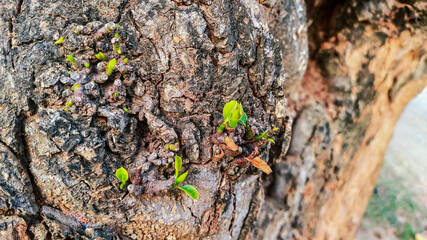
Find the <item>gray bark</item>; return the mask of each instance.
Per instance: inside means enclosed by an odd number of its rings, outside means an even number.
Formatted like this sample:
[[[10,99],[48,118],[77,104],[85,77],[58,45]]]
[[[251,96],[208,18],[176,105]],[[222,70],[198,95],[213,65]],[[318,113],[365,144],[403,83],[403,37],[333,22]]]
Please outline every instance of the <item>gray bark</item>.
[[[0,116],[0,236],[6,239],[61,239],[65,238],[98,239],[283,239],[347,239],[354,235],[373,188],[392,129],[405,104],[426,85],[426,9],[423,1],[331,1],[247,0],[187,0],[73,1],[8,0],[0,8],[0,108],[3,112]],[[260,132],[279,126],[274,145],[268,144],[260,156],[273,168],[273,174],[267,176],[252,166],[235,164],[231,159],[212,160],[217,153],[212,139],[222,121],[222,106],[232,99],[241,101],[251,124]],[[200,199],[196,202],[177,190],[165,190],[173,179],[172,152],[165,149],[166,144],[179,142],[179,151],[189,175],[185,183],[198,187]],[[116,72],[103,84],[104,68],[93,55],[100,51],[118,60]],[[120,182],[113,173],[122,166],[128,169],[136,196],[119,189]],[[117,54],[110,42],[116,32],[120,35],[122,55]],[[98,29],[112,23],[113,32],[101,34]],[[73,55],[80,66],[65,61],[68,54]],[[66,40],[57,46],[54,42],[60,35]],[[242,151],[246,157],[252,150],[245,145]],[[71,88],[76,82],[80,87],[74,92]],[[92,65],[89,69],[82,66],[85,61]],[[66,106],[71,98],[74,104]],[[123,64],[126,56],[130,63]]]
[[[241,101],[252,125],[257,127],[257,133],[276,127],[280,128],[273,151],[270,142],[261,157],[270,164],[283,157],[289,144],[289,126],[286,119],[286,102],[283,89],[286,76],[300,76],[304,67],[296,67],[303,57],[298,57],[299,48],[292,55],[293,45],[289,47],[287,61],[294,64],[288,71],[283,68],[281,45],[270,32],[268,17],[274,3],[261,4],[253,0],[229,1],[179,1],[159,0],[137,1],[58,1],[25,0],[5,2],[1,7],[0,106],[2,110],[0,138],[3,155],[1,190],[1,214],[9,213],[19,220],[2,220],[10,222],[4,230],[6,236],[23,227],[25,235],[32,239],[58,238],[109,239],[116,237],[124,239],[246,239],[254,236],[257,213],[264,197],[259,170],[248,166],[236,166],[226,160],[214,161],[211,138],[222,121],[222,106],[231,99]],[[175,190],[161,191],[173,175],[172,159],[174,153],[166,150],[165,144],[179,142],[179,153],[189,174],[186,183],[198,187],[200,199],[195,201]],[[140,185],[141,195],[135,196],[119,189],[120,184],[114,173],[121,165],[128,169],[133,184]],[[103,68],[94,56],[100,50],[108,57],[118,59],[117,69],[106,83],[102,83]],[[116,32],[120,35],[122,56],[115,52],[110,41]],[[117,30],[101,34],[98,29],[109,23],[121,25]],[[64,62],[68,54],[75,56],[77,64]],[[62,44],[54,44],[59,36],[65,39]],[[293,23],[293,19],[282,19],[282,23]],[[82,66],[86,62],[91,63],[89,69]],[[124,64],[124,57],[129,58],[129,64]],[[81,88],[70,89],[77,83]],[[72,98],[73,104],[66,106]]]

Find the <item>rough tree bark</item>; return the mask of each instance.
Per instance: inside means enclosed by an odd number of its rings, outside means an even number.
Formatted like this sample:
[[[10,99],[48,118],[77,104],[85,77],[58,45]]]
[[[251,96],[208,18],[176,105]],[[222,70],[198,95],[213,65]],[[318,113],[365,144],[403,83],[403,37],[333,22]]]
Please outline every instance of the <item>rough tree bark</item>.
[[[286,97],[288,101],[288,112],[294,120],[292,140],[286,160],[275,165],[274,176],[266,194],[266,202],[261,211],[259,225],[261,229],[260,234],[265,239],[352,239],[359,225],[376,181],[386,148],[393,132],[393,127],[408,101],[421,91],[427,85],[427,21],[427,10],[426,1],[324,1],[307,1],[308,31],[310,54],[307,71],[302,79],[285,85]]]
[[[404,106],[426,83],[425,2],[349,1],[338,3],[328,1],[250,0],[198,0],[69,1],[7,0],[0,8],[0,44],[2,51],[0,58],[0,170],[0,236],[6,239],[47,239],[51,238],[120,239],[294,239],[347,239],[354,235],[373,187],[392,128]],[[280,128],[275,145],[268,145],[262,156],[273,168],[274,176],[263,176],[253,167],[236,166],[227,160],[213,161],[214,151],[211,140],[222,120],[221,114],[224,103],[233,99],[241,100],[251,122],[260,132],[276,126]],[[142,172],[142,182],[148,184],[167,180],[174,172],[167,164],[174,153],[165,150],[165,144],[179,141],[179,154],[190,173],[186,182],[199,188],[200,200],[194,201],[175,190],[134,196],[117,188],[120,184],[113,174],[121,165],[128,169],[134,183],[137,170]],[[119,59],[114,78],[103,83],[94,55],[100,50]],[[109,42],[115,32],[119,32],[124,57],[118,56]],[[97,29],[108,23],[121,25],[110,34],[90,33],[90,27]],[[64,62],[67,54],[72,54],[79,63],[90,62],[92,70]],[[286,157],[290,139],[290,115],[294,120],[293,139]],[[65,38],[64,44],[53,44],[59,35]],[[71,88],[76,82],[80,87],[74,93]],[[129,65],[122,64],[125,56],[129,58]],[[69,98],[75,101],[66,108]],[[308,62],[308,45],[312,55]],[[304,13],[307,5],[308,23]]]
[[[290,139],[281,137],[289,134],[286,116],[286,102],[283,89],[284,79],[280,46],[271,33],[267,21],[268,8],[253,0],[229,1],[173,1],[169,0],[97,1],[59,1],[19,0],[5,2],[1,8],[1,44],[2,48],[0,73],[1,105],[1,192],[2,234],[8,238],[23,239],[69,238],[110,239],[117,237],[125,239],[241,239],[253,236],[257,213],[263,198],[263,193],[259,179],[260,172],[252,167],[238,166],[227,160],[213,161],[214,152],[211,140],[222,120],[222,108],[226,102],[234,99],[242,102],[250,122],[259,132],[279,127],[274,151],[270,151],[271,143],[267,144],[261,157],[270,164],[286,152]],[[184,167],[190,172],[186,182],[198,187],[200,198],[196,202],[174,190],[158,192],[173,176],[172,160],[175,152],[166,150],[166,144],[180,143],[178,154],[183,157]],[[132,182],[143,193],[135,197],[120,189],[114,171],[122,166],[129,170]],[[100,50],[109,58],[117,58],[116,70],[106,82],[105,65],[94,57]],[[119,44],[114,48],[110,42],[115,34],[119,34]],[[72,55],[76,61],[65,62],[66,55]],[[65,38],[63,44],[54,44],[59,37]],[[243,154],[249,155],[251,149],[243,148]],[[116,48],[121,48],[123,57],[119,55]],[[87,61],[89,68],[83,66]]]

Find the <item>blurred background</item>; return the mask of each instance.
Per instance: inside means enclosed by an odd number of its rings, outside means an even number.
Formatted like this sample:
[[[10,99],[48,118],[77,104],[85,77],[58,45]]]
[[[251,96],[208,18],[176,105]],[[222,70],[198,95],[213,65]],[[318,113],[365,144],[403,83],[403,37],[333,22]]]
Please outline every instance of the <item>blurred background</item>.
[[[416,234],[427,230],[427,87],[419,95],[412,99],[405,109],[395,127],[393,135],[386,152],[383,165],[373,194],[371,198],[363,220],[356,237],[357,240],[372,239],[414,239]]]

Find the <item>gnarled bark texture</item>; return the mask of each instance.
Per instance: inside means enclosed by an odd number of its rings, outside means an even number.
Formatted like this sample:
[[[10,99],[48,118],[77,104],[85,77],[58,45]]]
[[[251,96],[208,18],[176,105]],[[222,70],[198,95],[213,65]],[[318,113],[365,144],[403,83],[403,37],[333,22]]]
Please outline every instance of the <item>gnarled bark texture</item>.
[[[307,1],[308,29],[310,56],[307,71],[302,79],[285,85],[286,96],[288,100],[288,111],[294,120],[292,139],[287,159],[275,165],[274,176],[268,189],[266,201],[261,210],[259,225],[263,230],[259,235],[266,239],[352,239],[362,218],[370,196],[373,190],[394,125],[408,101],[421,91],[427,83],[427,38],[426,25],[427,9],[425,1]]]
[[[375,182],[392,129],[405,104],[426,85],[426,4],[422,2],[386,0],[332,2],[328,1],[252,0],[153,0],[79,1],[7,0],[0,8],[0,108],[3,113],[0,117],[0,236],[6,239],[56,239],[71,238],[94,239],[313,239],[348,239],[354,235]],[[272,176],[262,176],[257,169],[233,164],[225,160],[215,161],[212,136],[222,122],[222,106],[232,99],[241,101],[251,123],[260,132],[279,126],[274,145],[267,143],[260,156],[274,168]],[[176,190],[162,191],[174,176],[171,162],[175,153],[166,149],[166,144],[179,143],[179,151],[189,175],[185,183],[198,187],[200,198],[196,202]],[[120,183],[114,171],[122,166],[128,169],[133,183],[137,183],[142,194],[135,196],[119,188]],[[94,57],[101,50],[109,58],[118,58],[116,69],[110,77],[104,75],[105,65]],[[115,33],[119,34],[120,56],[111,41]],[[77,63],[65,62],[66,55],[73,55]],[[293,139],[290,144],[291,116],[293,120]],[[61,35],[66,40],[61,44],[54,43]],[[82,65],[90,62],[89,69]]]
[[[225,1],[174,1],[168,0],[104,1],[60,1],[25,0],[21,1],[6,1],[2,6],[1,25],[0,106],[2,110],[0,139],[2,156],[1,195],[1,213],[7,217],[2,218],[5,227],[0,231],[11,238],[22,239],[21,235],[39,239],[53,238],[148,239],[235,239],[253,237],[257,213],[263,198],[263,193],[256,169],[234,165],[223,161],[212,161],[214,155],[211,138],[222,121],[222,108],[226,102],[234,99],[242,102],[252,126],[257,126],[259,132],[278,126],[279,130],[274,151],[270,151],[271,143],[267,144],[261,157],[270,164],[283,156],[289,143],[289,126],[286,120],[286,102],[283,89],[285,79],[280,45],[270,32],[267,16],[269,9],[254,0]],[[174,152],[166,150],[166,144],[179,143],[178,155],[183,156],[184,168],[190,171],[185,183],[198,187],[200,199],[195,201],[175,190],[165,191],[172,182]],[[115,176],[115,170],[122,166],[128,169],[132,182],[142,194],[135,197],[119,189],[120,182]],[[116,70],[109,78],[104,72],[105,65],[93,56],[101,51],[109,58],[117,58]],[[114,49],[110,42],[116,32],[120,43]],[[76,61],[65,62],[66,55],[72,55]],[[58,36],[65,39],[62,44],[54,44]],[[121,48],[122,55],[117,54],[117,48]],[[90,63],[88,68],[83,67],[83,63]],[[299,71],[292,68],[292,75]]]

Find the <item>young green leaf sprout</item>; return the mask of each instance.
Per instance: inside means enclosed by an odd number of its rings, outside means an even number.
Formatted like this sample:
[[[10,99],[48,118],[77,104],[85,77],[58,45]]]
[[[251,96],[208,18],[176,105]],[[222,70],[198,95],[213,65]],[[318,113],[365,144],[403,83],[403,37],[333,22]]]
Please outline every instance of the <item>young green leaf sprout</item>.
[[[89,62],[85,62],[84,65],[86,68],[90,68],[90,63]]]
[[[66,104],[67,107],[71,107],[73,103],[73,101],[71,98]]]
[[[116,177],[121,181],[122,181],[122,184],[120,185],[120,189],[124,189],[127,186],[128,174],[127,170],[122,167],[118,169],[117,168],[115,175],[116,173]]]
[[[67,59],[64,61],[69,62],[70,62],[74,68],[78,68],[78,64],[75,59],[72,55],[67,55]]]
[[[242,104],[237,102],[233,100],[224,105],[223,112],[224,122],[220,126],[218,130],[219,133],[222,133],[226,126],[227,126],[232,129],[236,128],[236,127],[239,122],[243,124],[244,125],[246,124],[247,116],[243,109]]]
[[[106,72],[107,76],[111,76],[116,65],[116,61],[117,63],[116,59],[112,59],[108,64],[107,66],[107,70]]]
[[[119,38],[119,34],[117,33],[116,33],[114,38],[111,41],[111,42],[113,45],[113,47],[114,51],[118,53],[119,55],[123,53],[122,52]]]
[[[77,92],[78,88],[79,90],[80,84],[77,83],[75,84],[71,87],[71,89],[73,92]]]
[[[128,108],[124,107],[123,106],[123,110],[128,113],[132,113],[131,112]]]
[[[275,141],[271,138],[270,138],[271,136],[276,134],[276,133],[279,129],[276,127],[274,127],[273,130],[267,130],[260,134],[255,137],[256,142],[257,141],[262,141],[260,140],[265,139],[273,143],[274,145],[275,143]]]
[[[64,61],[68,62],[73,63],[75,62],[75,58],[71,55],[67,55],[67,59]]]
[[[166,149],[172,151],[178,151],[179,149],[179,143],[177,142],[174,144],[166,144]]]
[[[61,37],[56,41],[55,40],[55,44],[58,45],[63,43],[64,39],[65,38]]]
[[[179,172],[182,166],[182,159],[180,156],[176,155],[175,156],[175,177],[176,181],[175,182],[172,186],[172,188],[176,188],[181,190],[183,191],[192,198],[196,200],[198,200],[199,197],[197,189],[194,186],[190,185],[179,186],[186,178],[188,174],[188,170],[184,173],[181,175],[179,175]]]
[[[108,60],[102,52],[97,53],[99,54],[95,54],[95,57],[100,60],[103,61],[107,61]]]

